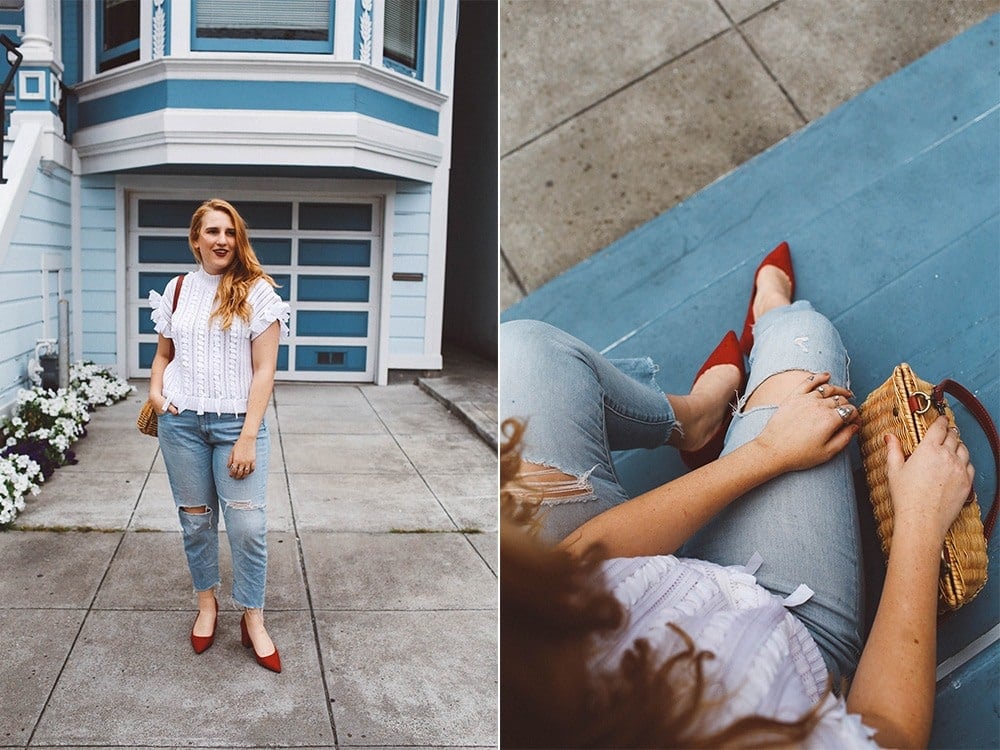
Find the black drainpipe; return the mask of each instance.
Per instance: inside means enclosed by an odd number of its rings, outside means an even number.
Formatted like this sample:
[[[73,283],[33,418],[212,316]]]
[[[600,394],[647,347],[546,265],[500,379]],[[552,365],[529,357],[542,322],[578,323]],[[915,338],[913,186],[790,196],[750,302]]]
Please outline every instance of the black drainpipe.
[[[7,53],[12,53],[17,58],[11,66],[9,73],[3,83],[0,99],[4,101],[14,77],[21,64],[23,57],[12,40],[5,35],[0,35],[0,43],[7,51]],[[3,166],[4,160],[0,154],[0,184],[4,184],[8,181],[3,177]],[[5,116],[2,128],[2,138],[0,138],[0,144],[6,136],[6,118]]]

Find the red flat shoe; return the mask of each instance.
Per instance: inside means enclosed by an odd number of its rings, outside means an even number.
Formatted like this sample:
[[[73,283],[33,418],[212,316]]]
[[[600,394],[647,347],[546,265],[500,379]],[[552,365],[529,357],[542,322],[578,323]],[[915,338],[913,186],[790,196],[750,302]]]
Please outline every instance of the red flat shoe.
[[[753,344],[752,328],[755,322],[755,317],[753,313],[753,304],[757,289],[756,278],[762,268],[769,265],[777,267],[787,275],[791,282],[791,295],[794,300],[795,280],[788,242],[782,242],[769,254],[765,258],[758,267],[754,276],[754,283],[742,334],[740,338],[740,344],[745,355],[749,357]]]
[[[702,374],[712,367],[720,365],[731,364],[737,367],[740,373],[740,385],[738,391],[742,392],[747,380],[742,349],[734,331],[729,331],[699,370],[693,382],[695,383]],[[730,402],[730,408],[717,431],[703,447],[694,451],[680,451],[681,459],[689,469],[695,469],[718,458],[722,451],[725,435],[733,415],[733,409],[736,405],[736,398]]]
[[[280,658],[277,648],[269,655],[263,657],[257,654],[253,648],[253,644],[248,632],[245,620],[245,612],[241,619],[241,637],[243,646],[252,649],[256,660],[258,664],[274,672],[279,673],[282,671]]]
[[[191,640],[192,646],[196,654],[201,654],[211,646],[214,642],[218,618],[218,603],[216,598],[215,603],[216,612],[213,624],[212,633],[208,636],[199,636],[195,635],[192,627]]]

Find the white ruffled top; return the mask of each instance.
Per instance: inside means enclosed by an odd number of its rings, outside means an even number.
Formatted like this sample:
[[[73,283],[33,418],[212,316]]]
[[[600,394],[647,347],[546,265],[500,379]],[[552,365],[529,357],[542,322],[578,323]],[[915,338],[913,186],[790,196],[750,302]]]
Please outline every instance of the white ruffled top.
[[[702,730],[718,731],[740,718],[755,714],[785,720],[798,720],[823,698],[825,705],[821,721],[803,746],[809,748],[875,748],[874,731],[861,723],[860,716],[848,713],[843,699],[825,692],[828,672],[818,647],[802,623],[787,608],[806,600],[812,591],[803,586],[784,601],[757,584],[751,568],[741,566],[725,567],[702,561],[665,556],[607,560],[602,567],[608,586],[629,614],[627,626],[601,641],[591,667],[600,672],[613,672],[635,640],[643,637],[663,661],[684,648],[681,638],[665,624],[674,623],[690,636],[698,649],[715,653],[715,658],[704,661],[707,700],[719,699],[719,709],[704,714]]]
[[[180,410],[195,410],[199,415],[208,412],[241,414],[246,412],[252,374],[251,342],[276,320],[280,322],[282,337],[288,337],[290,308],[264,279],[258,280],[249,292],[248,301],[252,309],[249,323],[235,316],[229,330],[223,330],[217,317],[209,323],[220,278],[200,269],[185,276],[175,311],[171,309],[177,278],[167,283],[163,295],[150,291],[151,318],[158,333],[174,341],[175,357],[166,367],[163,378],[163,396]]]

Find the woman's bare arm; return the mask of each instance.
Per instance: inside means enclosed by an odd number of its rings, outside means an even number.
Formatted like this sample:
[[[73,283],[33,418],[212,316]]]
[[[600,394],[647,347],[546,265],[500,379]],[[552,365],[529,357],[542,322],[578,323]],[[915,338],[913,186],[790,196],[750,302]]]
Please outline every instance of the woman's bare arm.
[[[860,714],[866,724],[877,730],[876,739],[880,745],[891,747],[925,747],[928,741],[933,713],[935,678],[937,594],[941,550],[946,533],[970,491],[974,474],[967,449],[948,428],[947,418],[941,417],[929,428],[922,443],[905,463],[897,439],[889,438],[889,479],[894,511],[894,529],[885,582],[877,613],[847,700],[848,710]]]
[[[232,450],[228,463],[231,475],[236,477],[236,467],[243,465],[256,466],[256,439],[273,390],[280,330],[279,323],[275,321],[251,343],[252,376],[243,428]]]
[[[832,399],[820,398],[814,389],[829,382],[828,373],[805,377],[781,403],[759,436],[736,450],[698,469],[600,514],[569,535],[561,545],[571,551],[582,551],[598,542],[609,557],[627,557],[673,553],[694,533],[730,503],[765,482],[789,471],[808,468],[825,462],[845,448],[856,431],[856,425],[845,423],[837,414]],[[849,390],[827,385],[827,393],[849,397]]]

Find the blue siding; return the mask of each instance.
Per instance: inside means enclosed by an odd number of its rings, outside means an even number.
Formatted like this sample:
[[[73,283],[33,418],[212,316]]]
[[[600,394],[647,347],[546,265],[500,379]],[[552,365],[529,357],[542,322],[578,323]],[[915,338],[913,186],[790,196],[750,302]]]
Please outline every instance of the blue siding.
[[[83,357],[102,364],[111,364],[117,362],[116,339],[117,318],[115,289],[116,277],[116,248],[115,179],[113,175],[94,175],[81,177],[82,274]]]
[[[438,135],[438,112],[357,84],[324,82],[208,80],[171,79],[150,84],[85,102],[79,103],[79,127],[86,127],[168,108],[188,108],[254,110],[287,110],[321,112],[355,112],[431,135]],[[212,96],[206,97],[204,91],[212,91]]]
[[[429,248],[431,190],[430,184],[405,181],[400,181],[397,186],[392,223],[393,230],[392,247],[392,272],[412,272],[425,274],[424,281],[392,281],[390,294],[389,355],[420,354],[424,352],[424,333],[426,310],[427,282],[426,277]]]
[[[53,166],[48,174],[39,169],[36,173],[0,272],[0,407],[16,398],[16,391],[27,384],[27,365],[34,352],[36,341],[45,335],[44,325],[48,323],[48,336],[54,339],[58,334],[58,291],[55,272],[48,275],[48,298],[43,298],[42,260],[45,254],[54,253],[59,255],[62,287],[65,296],[70,299],[72,294],[70,267],[70,177],[67,170]]]
[[[67,86],[81,82],[83,66],[82,61],[83,15],[83,3],[78,0],[63,0],[61,10],[62,61],[64,68],[62,79]]]

